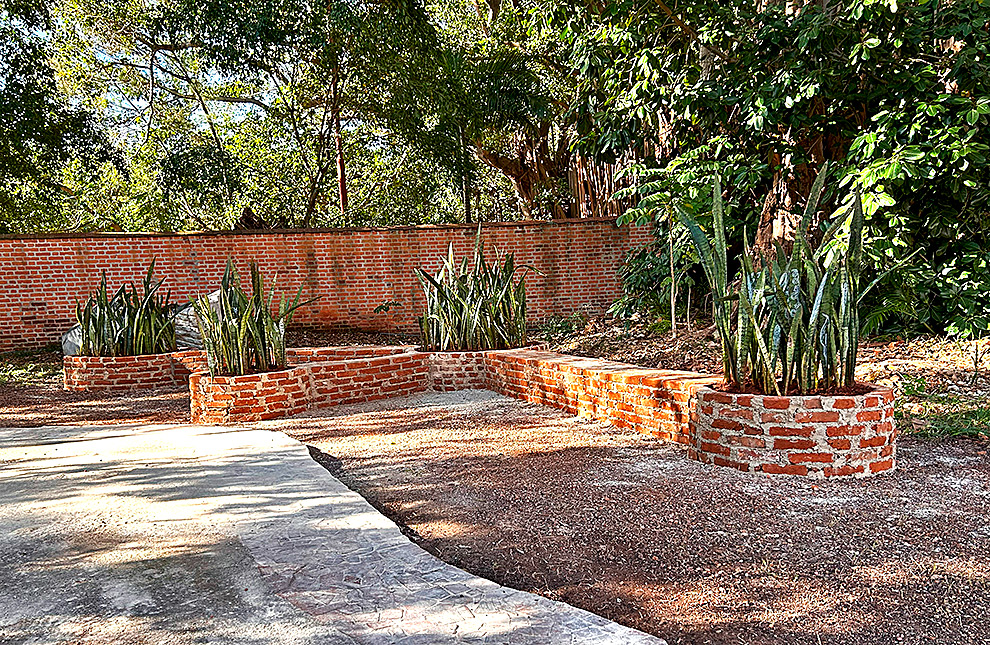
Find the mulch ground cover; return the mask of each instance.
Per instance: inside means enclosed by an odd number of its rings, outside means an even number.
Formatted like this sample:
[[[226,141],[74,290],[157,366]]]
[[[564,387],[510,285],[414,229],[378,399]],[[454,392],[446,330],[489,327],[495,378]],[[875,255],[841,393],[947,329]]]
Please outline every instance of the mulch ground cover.
[[[410,537],[445,561],[497,582],[568,603],[667,639],[671,644],[990,643],[990,467],[985,443],[966,440],[932,443],[909,438],[901,441],[899,471],[875,479],[834,482],[744,474],[691,462],[680,447],[485,392],[459,392],[335,409],[316,415],[263,424],[316,447],[318,460],[406,530]]]

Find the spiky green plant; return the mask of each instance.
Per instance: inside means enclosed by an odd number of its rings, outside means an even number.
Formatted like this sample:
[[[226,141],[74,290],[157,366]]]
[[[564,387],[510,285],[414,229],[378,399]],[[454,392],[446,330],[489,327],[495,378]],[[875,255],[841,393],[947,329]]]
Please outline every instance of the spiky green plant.
[[[868,289],[860,289],[864,218],[859,191],[854,192],[850,211],[834,221],[816,249],[809,242],[809,228],[824,187],[827,170],[820,173],[813,186],[790,254],[777,244],[774,256],[755,259],[745,239],[740,270],[734,282],[729,282],[720,180],[716,175],[713,192],[713,235],[710,241],[694,217],[682,207],[678,216],[690,231],[714,297],[714,318],[722,346],[724,379],[732,387],[754,386],[758,391],[769,394],[806,393],[853,386],[859,338],[858,304]],[[848,221],[848,236],[840,236]]]
[[[153,277],[155,264],[153,259],[145,276],[140,290],[132,283],[122,285],[111,296],[108,290],[106,272],[101,272],[100,286],[90,295],[85,303],[76,303],[76,317],[81,329],[81,354],[89,356],[126,356],[169,352],[176,349],[174,318],[179,309],[170,303],[171,291],[160,292],[164,280],[155,281]]]
[[[531,268],[516,266],[513,253],[501,254],[496,249],[496,260],[490,264],[486,261],[479,230],[472,263],[466,257],[457,262],[451,245],[438,273],[433,275],[421,269],[415,270],[423,288],[426,302],[424,314],[419,319],[424,348],[436,351],[462,351],[509,348],[524,345],[527,337],[525,279]],[[523,275],[516,280],[516,274],[521,271]]]
[[[252,292],[249,296],[242,288],[239,275],[232,261],[228,260],[216,303],[211,302],[207,296],[198,297],[193,302],[211,375],[238,375],[286,368],[286,333],[288,324],[297,309],[315,300],[301,302],[302,286],[291,301],[279,297],[276,303],[276,290],[273,284],[266,303],[263,277],[255,262],[250,263]]]

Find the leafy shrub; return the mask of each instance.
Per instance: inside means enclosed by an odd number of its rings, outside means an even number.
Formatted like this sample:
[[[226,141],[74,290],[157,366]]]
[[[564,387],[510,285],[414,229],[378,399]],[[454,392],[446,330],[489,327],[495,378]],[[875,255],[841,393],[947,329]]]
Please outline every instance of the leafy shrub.
[[[211,375],[238,375],[286,368],[286,329],[296,309],[314,301],[300,302],[302,286],[291,303],[279,297],[276,304],[274,284],[266,303],[265,298],[263,277],[255,262],[250,263],[252,294],[248,296],[241,287],[239,275],[232,262],[228,260],[216,303],[212,303],[206,295],[193,301]]]
[[[728,278],[721,183],[716,175],[713,193],[714,240],[709,241],[693,216],[682,208],[679,215],[691,233],[714,295],[714,316],[722,346],[725,382],[736,388],[752,385],[762,393],[784,394],[794,391],[802,393],[853,386],[859,331],[860,272],[863,255],[863,212],[859,193],[855,193],[848,217],[840,217],[828,228],[818,249],[813,251],[808,240],[809,224],[818,207],[826,175],[824,171],[816,179],[790,255],[778,244],[775,257],[762,257],[760,268],[755,267],[748,244],[744,246],[739,275],[731,284]],[[841,240],[838,233],[849,219],[849,239]]]
[[[516,267],[513,253],[502,255],[496,251],[496,261],[490,265],[486,262],[479,233],[476,241],[473,260],[471,264],[466,257],[457,262],[451,245],[440,269],[434,276],[421,269],[415,270],[424,291],[427,306],[419,321],[424,347],[436,351],[460,351],[509,348],[524,345],[527,339],[525,281],[529,267]],[[516,274],[521,270],[524,274],[516,280]]]
[[[163,353],[176,350],[174,318],[179,309],[170,303],[170,290],[161,295],[160,288],[165,280],[153,281],[155,261],[151,262],[140,291],[132,283],[123,285],[111,296],[108,291],[106,273],[102,271],[100,285],[89,297],[85,304],[76,304],[76,317],[81,329],[81,354],[88,356],[125,356]]]
[[[683,298],[677,294],[689,293],[694,285],[694,279],[690,274],[691,269],[697,265],[697,258],[688,229],[676,225],[672,235],[664,234],[667,239],[630,251],[619,271],[623,295],[609,307],[608,313],[620,319],[627,320],[640,313],[651,319],[671,315],[671,289],[675,289],[675,300]],[[687,308],[689,303],[678,303]]]
[[[570,335],[587,325],[588,321],[588,316],[579,312],[575,312],[567,316],[560,315],[548,317],[542,321],[539,327],[542,334],[548,339],[554,341]]]

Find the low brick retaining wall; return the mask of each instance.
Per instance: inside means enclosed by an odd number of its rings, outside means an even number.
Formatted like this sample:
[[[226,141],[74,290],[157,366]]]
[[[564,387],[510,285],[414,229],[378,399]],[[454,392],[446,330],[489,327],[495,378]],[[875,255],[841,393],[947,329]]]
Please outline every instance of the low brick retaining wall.
[[[481,351],[475,352],[438,352],[429,354],[430,380],[432,388],[438,391],[453,391],[469,389],[486,389],[486,356],[489,352]]]
[[[335,354],[329,352],[294,358],[308,361],[281,371],[235,376],[211,376],[207,373],[195,373],[190,378],[192,423],[203,424],[234,425],[255,421],[287,417],[310,410],[411,394],[429,389],[429,367],[427,354],[406,350],[402,353],[370,352],[371,356],[328,361],[324,359]]]
[[[393,346],[377,346],[368,345],[364,346],[348,346],[301,348],[290,348],[286,351],[288,362],[292,364],[315,362],[338,361],[359,358],[365,358],[385,356],[410,352],[414,350],[414,346],[397,345]]]
[[[725,393],[704,388],[697,393],[696,419],[691,430],[695,438],[690,456],[701,461],[744,471],[824,477],[849,476],[867,476],[894,468],[896,430],[892,420],[894,393],[888,388],[877,388],[866,394],[854,396],[795,396],[783,397]]]
[[[860,396],[816,396],[782,397],[725,393],[708,388],[721,379],[691,372],[645,369],[626,364],[558,354],[540,349],[437,353],[420,352],[410,346],[295,348],[287,352],[291,367],[282,371],[236,376],[209,376],[203,352],[182,352],[166,355],[115,358],[67,357],[65,361],[66,388],[117,391],[181,383],[188,379],[191,396],[191,414],[193,423],[227,425],[291,416],[305,411],[435,390],[486,389],[689,446],[690,458],[749,472],[825,477],[865,477],[894,468],[896,431],[893,422],[893,391],[882,387]]]
[[[178,365],[171,354],[153,354],[147,355],[116,357],[66,356],[63,360],[64,389],[73,391],[122,392],[165,386],[181,385],[186,382],[188,372]]]
[[[522,350],[513,352],[489,353],[486,362],[486,382],[488,388],[502,394],[564,410],[576,415],[604,421],[620,428],[631,429],[669,441],[687,444],[693,441],[688,426],[694,393],[703,386],[717,382],[718,378],[690,372],[647,369],[621,363],[564,355],[543,351]]]
[[[486,354],[486,387],[502,394],[533,402],[690,446],[689,457],[701,461],[744,471],[819,477],[864,477],[895,468],[896,432],[893,422],[893,390],[879,387],[867,394],[855,396],[812,396],[778,397],[723,393],[706,387],[719,382],[720,378],[688,372],[644,369],[625,364],[545,352],[521,351]]]

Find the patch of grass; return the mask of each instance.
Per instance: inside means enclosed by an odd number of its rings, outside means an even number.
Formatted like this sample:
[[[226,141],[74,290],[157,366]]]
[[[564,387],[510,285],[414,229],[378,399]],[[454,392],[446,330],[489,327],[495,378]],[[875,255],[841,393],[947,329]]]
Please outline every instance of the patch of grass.
[[[54,346],[40,349],[22,350],[0,354],[0,384],[6,385],[23,386],[48,384],[60,380],[62,371],[61,350]]]
[[[962,437],[990,439],[990,401],[985,397],[970,397],[940,392],[928,392],[923,378],[906,378],[903,388],[904,396],[895,409],[895,417],[902,432],[918,437],[932,439],[957,438]]]

